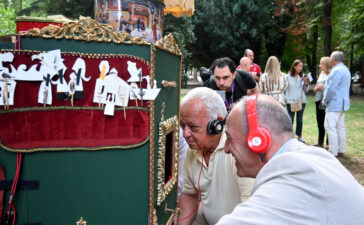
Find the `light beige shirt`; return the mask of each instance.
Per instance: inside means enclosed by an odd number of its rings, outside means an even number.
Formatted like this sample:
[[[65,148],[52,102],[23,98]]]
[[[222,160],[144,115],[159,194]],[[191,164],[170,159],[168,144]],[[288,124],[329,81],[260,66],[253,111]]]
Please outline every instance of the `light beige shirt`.
[[[254,180],[251,178],[241,178],[237,176],[237,171],[234,157],[230,154],[225,154],[224,149],[226,138],[224,131],[217,147],[210,157],[208,166],[206,166],[206,162],[203,163],[203,168],[200,179],[200,186],[202,199],[199,210],[203,215],[208,224],[215,224],[223,215],[231,213],[235,206],[242,202],[245,202],[250,196],[251,190]],[[193,149],[188,149],[184,164],[184,180],[183,193],[190,194],[198,194],[198,181],[201,168],[202,159],[201,152]]]
[[[276,100],[283,106],[287,105],[286,104],[286,101],[284,93],[288,85],[287,80],[284,74],[281,75],[278,80],[277,83],[270,83],[269,80],[269,75],[265,73],[261,76],[259,83],[259,90],[260,90],[262,94],[270,95],[271,96]]]

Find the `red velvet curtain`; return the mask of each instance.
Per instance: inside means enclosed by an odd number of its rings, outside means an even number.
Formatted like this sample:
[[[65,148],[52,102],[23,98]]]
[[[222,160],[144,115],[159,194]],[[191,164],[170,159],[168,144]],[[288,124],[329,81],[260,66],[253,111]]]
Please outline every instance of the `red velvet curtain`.
[[[105,116],[102,108],[98,108],[98,103],[93,103],[93,99],[96,79],[100,76],[99,64],[103,60],[108,60],[111,69],[115,68],[118,72],[118,76],[127,81],[130,77],[127,67],[127,61],[135,62],[138,69],[141,68],[143,76],[150,74],[148,64],[144,59],[129,55],[90,55],[75,53],[62,53],[62,57],[67,68],[64,78],[68,82],[72,71],[72,67],[78,56],[86,61],[86,77],[92,77],[88,82],[83,81],[84,99],[75,99],[73,108],[70,100],[57,100],[56,85],[52,85],[52,105],[44,107],[37,102],[41,81],[17,81],[14,98],[14,105],[8,110],[0,109],[0,134],[1,146],[8,150],[16,151],[60,150],[87,149],[94,150],[112,148],[130,148],[144,143],[149,138],[149,113],[148,102],[144,102],[142,109],[141,101],[129,100],[128,108],[116,107],[114,116]],[[25,64],[29,69],[31,65],[38,63],[37,69],[41,68],[38,60],[32,61],[30,56],[39,52],[14,52],[14,59],[12,63],[5,62],[2,64],[10,70],[10,63],[16,68],[21,64]],[[146,85],[145,78],[141,84],[145,89]]]

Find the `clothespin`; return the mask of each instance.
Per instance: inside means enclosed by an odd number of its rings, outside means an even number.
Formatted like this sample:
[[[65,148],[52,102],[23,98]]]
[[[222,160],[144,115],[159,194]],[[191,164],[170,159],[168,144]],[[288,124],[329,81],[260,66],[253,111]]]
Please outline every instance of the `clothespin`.
[[[48,90],[45,86],[44,88],[43,95],[43,101],[44,105],[42,106],[46,107],[46,105],[48,97]]]
[[[73,81],[71,81],[70,86],[70,90],[71,104],[72,108],[74,105],[74,101],[75,87],[75,82]]]
[[[124,118],[126,121],[126,110],[124,97],[121,97],[121,101],[123,106]]]

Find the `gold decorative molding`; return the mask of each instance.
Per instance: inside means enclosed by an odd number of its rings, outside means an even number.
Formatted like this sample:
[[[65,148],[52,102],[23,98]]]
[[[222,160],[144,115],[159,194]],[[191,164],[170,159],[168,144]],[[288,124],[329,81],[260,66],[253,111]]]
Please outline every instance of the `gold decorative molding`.
[[[169,52],[176,55],[182,55],[182,54],[172,34],[170,32],[169,34],[165,36],[161,39],[157,41],[155,45],[159,48],[161,49]]]
[[[154,45],[151,45],[150,52],[150,80],[151,88],[155,87],[154,86],[155,74],[155,57],[156,49]]]
[[[83,221],[83,217],[81,217],[79,221],[76,222],[76,225],[87,225],[87,223],[84,219]]]
[[[68,39],[88,41],[105,42],[109,42],[130,44],[147,45],[151,44],[139,37],[133,37],[126,32],[115,32],[112,26],[105,24],[101,24],[94,20],[89,17],[84,17],[80,16],[79,20],[68,22],[63,23],[62,28],[55,25],[50,25],[41,29],[35,28],[28,31],[21,36],[40,37],[50,39],[52,38],[57,39]]]
[[[154,170],[155,169],[154,164],[155,160],[154,159],[154,125],[155,121],[154,119],[155,105],[154,101],[150,101],[150,114],[149,112],[150,118],[150,138],[149,147],[150,151],[149,156],[149,211],[150,209],[149,214],[150,218],[149,219],[150,223],[148,224],[153,225],[158,225],[156,211],[154,207],[154,173],[155,175]]]
[[[149,221],[151,221],[150,224],[153,225],[158,225],[158,219],[156,210],[153,206],[152,208],[152,220]]]
[[[157,204],[159,207],[166,198],[172,190],[177,183],[178,175],[178,155],[179,135],[178,118],[176,114],[175,116],[164,121],[161,121],[159,125],[159,139],[158,143],[159,147],[158,152],[158,161],[157,184],[157,194],[158,192],[157,200]],[[172,163],[171,179],[165,184],[165,168],[166,140],[166,136],[171,133],[173,134],[172,153],[173,160]]]
[[[177,84],[176,81],[170,81],[162,80],[162,86],[165,87],[170,87],[175,88]]]

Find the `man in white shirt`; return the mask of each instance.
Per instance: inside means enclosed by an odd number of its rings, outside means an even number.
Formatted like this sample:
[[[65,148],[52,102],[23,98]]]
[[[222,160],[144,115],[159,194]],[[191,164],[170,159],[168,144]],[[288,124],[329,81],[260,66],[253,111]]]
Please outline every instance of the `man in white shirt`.
[[[179,206],[181,213],[178,220],[178,224],[215,224],[222,216],[231,212],[235,206],[249,198],[253,179],[249,178],[239,178],[236,173],[235,159],[230,155],[226,155],[223,150],[226,138],[223,129],[224,119],[227,114],[226,108],[222,99],[216,92],[209,88],[202,87],[191,90],[182,100],[180,113],[181,123],[183,130],[183,135],[189,147],[185,157],[183,176],[184,176],[183,192],[180,199]]]

